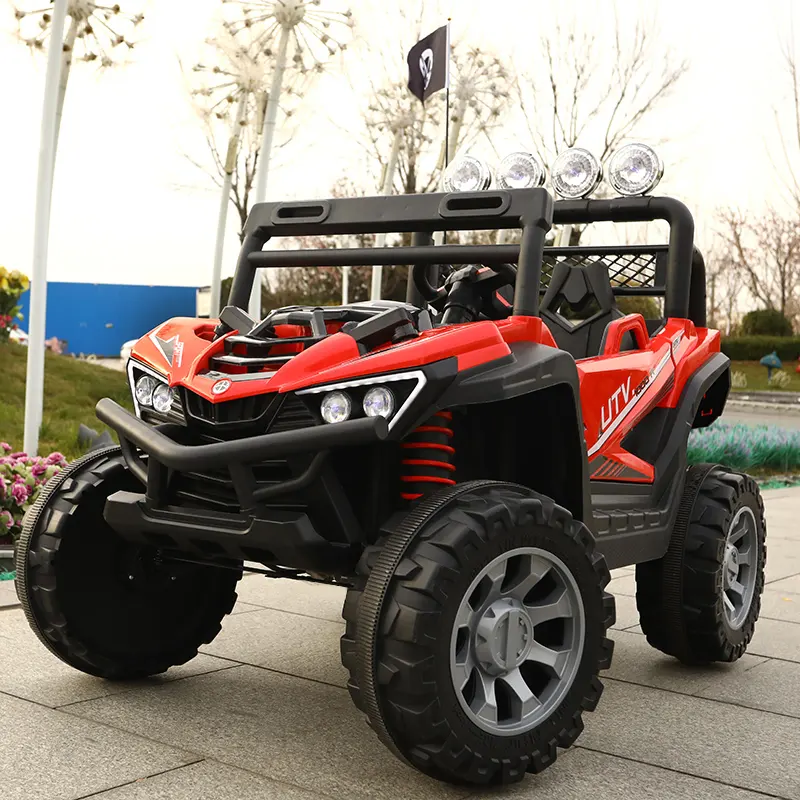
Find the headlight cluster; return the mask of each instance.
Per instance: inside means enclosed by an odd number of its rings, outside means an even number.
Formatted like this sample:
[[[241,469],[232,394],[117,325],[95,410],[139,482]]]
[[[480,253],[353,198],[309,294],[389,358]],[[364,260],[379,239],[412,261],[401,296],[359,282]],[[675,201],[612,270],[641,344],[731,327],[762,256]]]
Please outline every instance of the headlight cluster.
[[[171,388],[166,384],[148,375],[143,375],[136,380],[134,391],[135,397],[139,407],[152,408],[158,413],[167,414],[171,409],[176,396],[175,390]]]
[[[625,196],[644,196],[654,189],[663,175],[663,163],[654,150],[647,145],[635,143],[623,146],[613,153],[607,163],[608,182],[618,194]],[[553,191],[562,199],[579,199],[587,197],[596,190],[603,178],[603,168],[598,159],[588,150],[575,147],[560,153],[551,167],[551,182]],[[499,188],[506,189],[542,187],[545,183],[547,174],[545,168],[533,154],[523,151],[511,153],[501,161],[495,177]],[[450,164],[444,178],[444,188],[450,192],[481,191],[490,187],[494,177],[490,166],[474,156],[464,154]]]
[[[333,391],[324,395],[319,409],[324,422],[332,424],[345,421],[350,418],[353,410],[353,403],[348,393],[344,391]],[[389,420],[395,409],[395,396],[389,388],[382,386],[377,386],[368,390],[365,394],[361,404],[364,414],[368,417],[374,417],[381,416]]]

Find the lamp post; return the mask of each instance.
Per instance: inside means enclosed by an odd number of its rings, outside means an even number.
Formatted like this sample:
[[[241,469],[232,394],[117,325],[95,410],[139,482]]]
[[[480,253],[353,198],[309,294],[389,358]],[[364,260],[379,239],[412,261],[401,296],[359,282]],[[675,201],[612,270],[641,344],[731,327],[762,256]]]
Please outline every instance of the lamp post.
[[[33,261],[31,275],[24,431],[23,448],[31,455],[37,454],[43,413],[47,275],[51,200],[58,140],[70,69],[76,50],[81,47],[80,59],[87,62],[98,61],[101,67],[113,66],[115,48],[125,45],[130,49],[134,43],[117,31],[126,27],[134,28],[143,20],[143,15],[129,16],[118,6],[103,6],[90,0],[54,0],[53,4],[44,8],[16,8],[15,12],[20,40],[34,51],[48,51],[41,126],[34,226]],[[65,38],[64,33],[67,16],[71,19]]]
[[[225,4],[238,6],[242,9],[239,17],[225,24],[234,37],[246,32],[266,56],[275,58],[264,121],[261,146],[256,174],[254,203],[265,202],[267,189],[271,156],[285,74],[290,66],[303,72],[323,73],[325,60],[347,46],[340,32],[353,26],[351,11],[330,11],[319,8],[321,0],[223,0]],[[259,320],[261,316],[261,280],[255,280],[249,304],[249,316]]]

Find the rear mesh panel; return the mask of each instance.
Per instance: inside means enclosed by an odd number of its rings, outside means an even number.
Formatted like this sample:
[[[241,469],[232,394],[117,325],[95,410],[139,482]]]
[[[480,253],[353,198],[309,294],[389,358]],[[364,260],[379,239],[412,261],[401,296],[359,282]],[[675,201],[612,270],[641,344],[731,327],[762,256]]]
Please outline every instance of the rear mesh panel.
[[[618,248],[600,248],[578,247],[574,248],[546,248],[544,253],[541,284],[542,291],[546,290],[549,285],[555,265],[563,262],[571,266],[585,266],[598,261],[606,265],[612,287],[625,289],[640,288],[652,289],[654,294],[662,294],[664,289],[661,262],[666,256],[667,247],[635,248],[624,251]]]

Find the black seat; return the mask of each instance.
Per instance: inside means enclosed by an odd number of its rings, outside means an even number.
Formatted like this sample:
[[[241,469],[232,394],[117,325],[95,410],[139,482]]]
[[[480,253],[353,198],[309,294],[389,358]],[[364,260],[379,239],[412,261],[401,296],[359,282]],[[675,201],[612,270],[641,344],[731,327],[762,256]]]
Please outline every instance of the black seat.
[[[559,348],[572,354],[576,360],[598,355],[602,349],[607,326],[611,321],[625,316],[618,308],[613,293],[606,264],[600,261],[594,261],[581,266],[560,262],[554,266],[548,288],[540,304],[540,312]],[[636,349],[635,341],[629,333],[625,333],[621,350]]]

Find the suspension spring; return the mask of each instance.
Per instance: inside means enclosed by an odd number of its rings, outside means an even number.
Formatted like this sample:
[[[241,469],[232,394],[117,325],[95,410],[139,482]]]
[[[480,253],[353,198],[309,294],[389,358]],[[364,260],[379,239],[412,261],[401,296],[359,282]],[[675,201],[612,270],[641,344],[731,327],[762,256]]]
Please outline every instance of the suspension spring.
[[[403,451],[401,477],[402,484],[401,498],[406,501],[416,501],[439,488],[455,484],[455,450],[453,443],[452,413],[448,411],[439,411],[409,434],[401,444]]]

